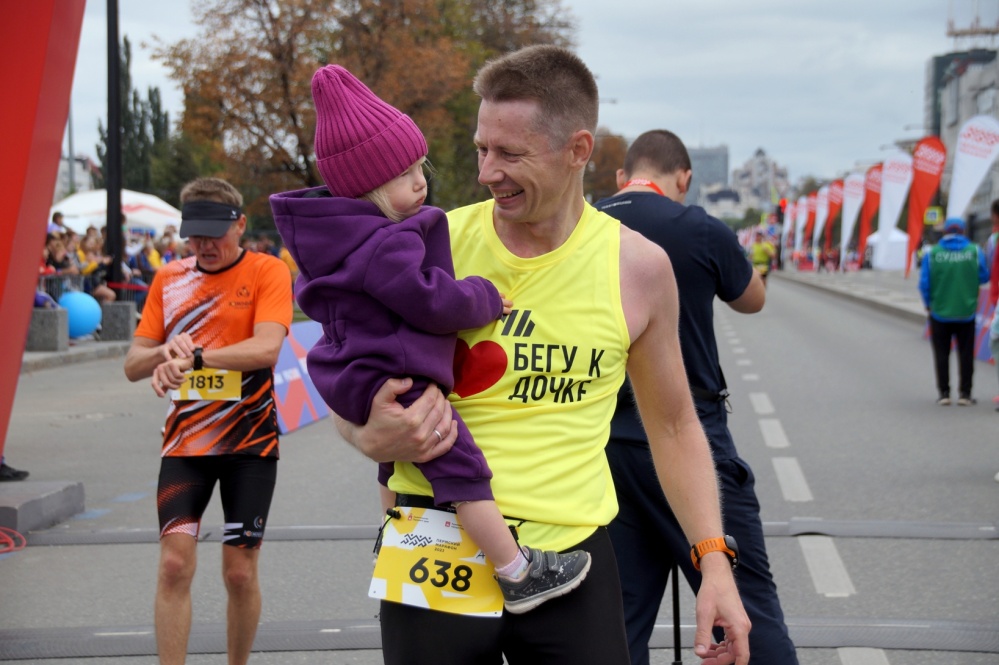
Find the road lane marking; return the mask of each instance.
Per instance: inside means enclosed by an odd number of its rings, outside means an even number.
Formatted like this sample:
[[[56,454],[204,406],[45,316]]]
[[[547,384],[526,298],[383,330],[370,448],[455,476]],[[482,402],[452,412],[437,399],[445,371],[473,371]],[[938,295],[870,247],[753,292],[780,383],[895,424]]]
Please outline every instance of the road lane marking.
[[[741,340],[740,339],[735,337],[732,337],[728,340],[730,344],[735,345],[740,344]]]
[[[743,380],[749,382],[755,382],[760,380],[759,374],[744,374],[742,377]]]
[[[839,648],[837,650],[840,661],[843,665],[889,665],[889,661],[884,651],[880,649],[868,648]]]
[[[775,457],[772,461],[784,499],[790,502],[808,502],[813,500],[813,496],[798,462],[795,457]]]
[[[768,393],[749,393],[749,398],[755,413],[758,415],[767,415],[775,413],[775,409],[767,394]]]
[[[759,421],[759,426],[763,436],[765,444],[771,448],[786,448],[790,447],[790,443],[779,419],[775,418],[761,418]]]
[[[799,536],[798,540],[814,584],[818,593],[831,598],[841,598],[856,595],[856,590],[848,574],[832,538],[825,536]]]
[[[744,359],[739,359],[736,361],[736,365],[741,366],[750,366],[754,363],[753,362],[752,360],[743,358]]]

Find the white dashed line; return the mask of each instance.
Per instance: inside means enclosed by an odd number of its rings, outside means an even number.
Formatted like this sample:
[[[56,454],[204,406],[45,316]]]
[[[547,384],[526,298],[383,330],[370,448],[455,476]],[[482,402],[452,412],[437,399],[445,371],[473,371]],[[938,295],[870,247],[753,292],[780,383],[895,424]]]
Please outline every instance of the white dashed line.
[[[817,592],[827,597],[847,597],[856,594],[856,590],[847,572],[832,538],[825,536],[799,536],[798,540]]]
[[[755,413],[758,415],[769,415],[775,412],[774,406],[766,393],[749,393],[749,398]]]
[[[797,459],[793,457],[775,457],[772,461],[784,499],[790,502],[808,502],[813,500],[813,496],[803,474]]]
[[[837,650],[840,661],[843,665],[889,665],[889,661],[884,651],[880,649],[866,648],[839,648]]]
[[[779,419],[773,418],[760,418],[759,425],[766,445],[771,448],[786,448],[790,447],[790,443]]]

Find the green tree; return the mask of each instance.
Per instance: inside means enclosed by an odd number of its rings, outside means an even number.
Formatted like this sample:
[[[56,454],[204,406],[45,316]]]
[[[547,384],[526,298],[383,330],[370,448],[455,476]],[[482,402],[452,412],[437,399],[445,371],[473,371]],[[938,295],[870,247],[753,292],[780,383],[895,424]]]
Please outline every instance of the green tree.
[[[126,35],[120,49],[120,74],[119,83],[121,92],[120,127],[122,183],[123,188],[154,194],[153,169],[152,163],[155,153],[164,150],[169,136],[169,116],[162,108],[159,88],[148,88],[145,100],[132,87],[130,67],[131,61],[131,45]],[[96,147],[102,183],[106,182],[109,165],[107,159],[108,131],[99,120],[98,125],[100,141]]]
[[[595,147],[587,168],[585,179],[585,189],[588,200],[595,202],[612,195],[618,191],[616,175],[618,170],[623,166],[624,160],[628,147],[628,143],[623,137],[613,134],[605,128],[599,127],[595,139]]]

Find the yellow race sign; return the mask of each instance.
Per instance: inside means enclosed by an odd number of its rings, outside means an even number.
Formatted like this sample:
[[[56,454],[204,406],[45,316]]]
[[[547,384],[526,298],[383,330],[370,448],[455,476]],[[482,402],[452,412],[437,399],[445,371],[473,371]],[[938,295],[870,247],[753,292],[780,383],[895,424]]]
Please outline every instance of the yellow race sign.
[[[398,507],[399,518],[389,518],[382,531],[380,549],[369,589],[369,597],[445,612],[483,617],[499,617],[503,610],[503,596],[494,577],[494,568],[464,530],[453,513],[433,509]]]

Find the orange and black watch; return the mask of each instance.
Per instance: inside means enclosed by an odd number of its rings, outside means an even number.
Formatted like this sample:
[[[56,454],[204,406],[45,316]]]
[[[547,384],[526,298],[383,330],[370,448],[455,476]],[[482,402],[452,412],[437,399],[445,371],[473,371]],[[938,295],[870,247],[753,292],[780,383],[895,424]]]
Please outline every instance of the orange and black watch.
[[[739,557],[738,546],[734,537],[726,535],[724,537],[708,539],[695,544],[691,549],[691,558],[695,569],[700,571],[700,559],[708,553],[719,551],[724,553],[729,557],[733,570],[738,565]]]

